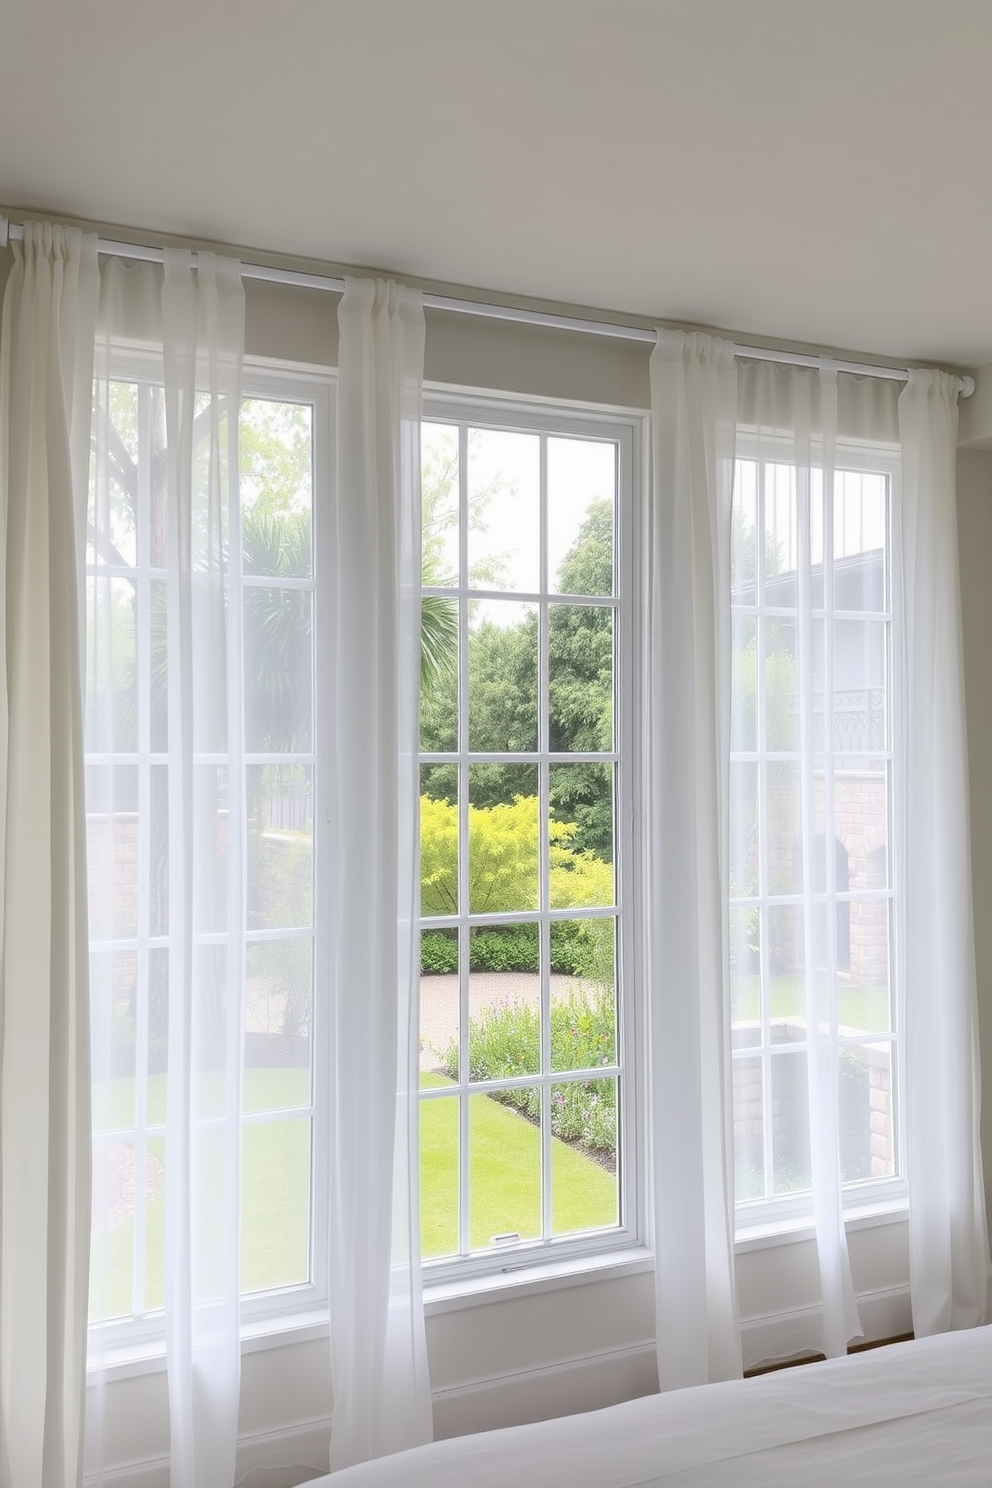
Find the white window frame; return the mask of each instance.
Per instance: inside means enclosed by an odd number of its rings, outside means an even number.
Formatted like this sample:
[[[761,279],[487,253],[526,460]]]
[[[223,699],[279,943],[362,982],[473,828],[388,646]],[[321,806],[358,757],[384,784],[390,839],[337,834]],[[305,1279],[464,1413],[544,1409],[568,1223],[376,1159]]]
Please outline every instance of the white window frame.
[[[329,982],[329,841],[317,825],[323,816],[320,781],[325,777],[330,705],[326,690],[317,686],[319,652],[326,649],[333,611],[331,588],[333,525],[333,483],[336,464],[336,372],[305,363],[245,356],[241,398],[306,403],[312,408],[312,663],[314,670],[314,739],[311,754],[314,785],[313,984],[311,1103],[287,1112],[285,1119],[311,1117],[311,1194],[308,1281],[259,1293],[241,1294],[242,1341],[250,1348],[266,1335],[315,1326],[326,1334],[330,1123],[330,1014],[325,993]],[[160,1308],[137,1316],[90,1323],[88,1329],[90,1351],[115,1364],[115,1372],[127,1374],[162,1357],[165,1333],[164,1312]],[[110,372],[112,381],[161,386],[163,375],[161,352],[135,344],[121,344],[113,350]],[[136,574],[148,581],[147,555],[138,550],[134,569],[119,570],[110,565],[96,565],[98,578]],[[100,950],[135,949],[141,945],[141,935],[123,941],[100,942]],[[242,1113],[242,1126],[280,1118],[277,1112]],[[147,646],[147,605],[142,606],[137,644]],[[245,944],[272,938],[267,931],[246,930]],[[165,1128],[136,1125],[135,1133],[164,1135]],[[136,1071],[136,1086],[147,1079],[147,1065],[140,1061]]]
[[[605,1229],[534,1240],[423,1261],[427,1297],[454,1299],[498,1277],[530,1273],[535,1282],[605,1263],[644,1246],[642,1157],[643,1084],[638,1065],[639,985],[634,917],[634,817],[632,756],[634,654],[633,507],[640,491],[647,416],[628,409],[499,395],[436,384],[425,386],[422,418],[427,422],[613,441],[617,447],[615,663],[615,749],[603,758],[616,762],[617,778],[614,839],[617,893],[617,1067],[604,1070],[604,1075],[619,1074],[617,1171],[619,1224]],[[422,929],[457,925],[460,939],[459,969],[463,1015],[467,1002],[469,925],[584,917],[580,910],[496,915],[467,914],[467,880],[462,886],[460,915],[421,920]],[[467,1198],[464,1178],[468,1165],[466,1098],[489,1088],[464,1080],[443,1093],[462,1096],[459,1149],[461,1230],[467,1232]],[[556,596],[471,588],[471,598],[515,599],[523,603],[545,604]],[[468,764],[490,757],[465,751],[420,754],[421,764]],[[463,567],[466,511],[464,437],[460,435],[459,480]],[[500,756],[506,761],[565,763],[573,756],[557,757],[538,750],[525,756]],[[461,707],[467,707],[467,657],[462,646],[459,653]],[[466,841],[468,801],[459,791],[460,841]],[[546,1072],[519,1083],[554,1085],[562,1076]],[[549,1161],[550,1128],[542,1122],[542,1171]],[[462,1070],[467,1075],[467,1021],[461,1016]],[[539,715],[546,710],[547,678],[539,669]],[[467,603],[466,590],[426,589]],[[546,462],[542,461],[542,494],[546,487]],[[466,873],[464,852],[460,857],[460,874]]]
[[[894,640],[892,514],[899,499],[900,458],[898,449],[889,443],[838,438],[835,446],[833,470],[883,474],[888,482],[886,521],[886,609],[882,612],[833,611],[835,619],[884,619],[886,626],[886,712],[889,730],[884,751],[871,750],[872,756],[884,755],[888,765],[888,853],[889,889],[883,892],[889,903],[889,968],[892,1029],[881,1037],[889,1040],[892,1050],[893,1108],[895,1172],[892,1177],[855,1180],[842,1184],[841,1194],[846,1227],[889,1222],[908,1210],[904,1121],[901,1106],[904,1078],[904,985],[898,959],[897,920],[902,908],[894,836],[898,826],[893,806],[893,774],[897,752],[892,734],[898,716],[897,681],[893,671]],[[764,1199],[739,1201],[735,1205],[735,1234],[737,1251],[808,1237],[813,1231],[812,1193],[808,1190]],[[760,444],[746,425],[737,425],[736,460],[776,461],[775,443],[763,435]],[[762,996],[762,1044],[741,1050],[741,1058],[761,1055],[765,1095],[770,1087],[766,1069],[771,1044],[767,1036],[767,1010]],[[757,573],[763,574],[765,559],[763,528],[758,524],[755,538]],[[780,453],[782,464],[795,465],[794,445],[784,439]],[[739,896],[734,903],[767,905],[768,896]],[[769,606],[737,610],[732,606],[733,614],[767,614]],[[752,757],[758,762],[774,757],[774,752],[755,750]],[[761,686],[760,669],[756,669],[756,685]],[[794,613],[782,611],[783,619]]]

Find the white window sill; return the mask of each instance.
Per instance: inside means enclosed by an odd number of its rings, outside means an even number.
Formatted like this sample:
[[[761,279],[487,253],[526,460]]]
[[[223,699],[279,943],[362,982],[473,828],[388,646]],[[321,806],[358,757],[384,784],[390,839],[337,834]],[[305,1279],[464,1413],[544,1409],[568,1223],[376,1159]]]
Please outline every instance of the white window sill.
[[[318,1310],[252,1320],[241,1325],[241,1355],[328,1338],[327,1312]],[[104,1378],[109,1381],[166,1371],[165,1342],[160,1339],[153,1341],[146,1340],[105,1350],[103,1357]],[[101,1366],[93,1360],[87,1360],[88,1381],[92,1384]]]
[[[424,1281],[424,1307],[427,1316],[505,1300],[512,1297],[562,1289],[653,1270],[653,1253],[643,1246],[635,1246],[566,1260],[557,1259],[543,1262],[511,1261],[499,1271],[432,1284]]]
[[[735,1237],[735,1252],[739,1254],[814,1239],[815,1225],[811,1217],[806,1215],[745,1226],[737,1226]],[[864,1229],[905,1222],[908,1216],[907,1200],[904,1195],[890,1200],[845,1210],[845,1228],[848,1233]]]

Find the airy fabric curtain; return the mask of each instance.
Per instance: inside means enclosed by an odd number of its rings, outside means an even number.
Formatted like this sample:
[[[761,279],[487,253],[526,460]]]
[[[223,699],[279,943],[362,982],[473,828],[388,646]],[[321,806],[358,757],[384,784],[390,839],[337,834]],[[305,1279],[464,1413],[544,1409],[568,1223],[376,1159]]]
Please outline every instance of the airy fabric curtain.
[[[58,1488],[81,1481],[90,1215],[88,955],[78,563],[85,523],[94,330],[98,288],[96,239],[70,230],[28,223],[6,288],[0,349],[0,498],[3,562],[0,716],[0,917],[0,1483],[9,1488],[29,1483]]]
[[[732,345],[706,336],[660,331],[651,362],[653,476],[641,575],[647,627],[642,691],[645,725],[644,784],[646,975],[648,985],[650,1133],[658,1366],[661,1389],[735,1377],[741,1368],[734,1267],[728,1062],[727,821],[730,715],[730,550],[737,379]]]
[[[169,249],[163,265],[126,268],[114,259],[103,269],[94,430],[94,484],[91,507],[87,715],[92,859],[91,928],[102,1010],[94,1035],[94,1087],[114,1102],[133,1083],[133,1108],[117,1116],[100,1108],[95,1123],[99,1219],[95,1231],[93,1313],[97,1320],[165,1306],[172,1482],[179,1488],[228,1488],[234,1483],[240,1376],[240,1192],[242,1024],[245,916],[245,756],[239,573],[238,427],[244,332],[244,299],[238,263]],[[164,1198],[164,1297],[157,1298],[146,1268],[153,1249],[144,1234],[134,1235],[134,1263],[120,1255],[109,1223],[118,1196],[130,1183]],[[114,1019],[116,977],[136,978],[137,1062]],[[146,393],[115,369],[115,350],[131,340],[140,326]],[[98,1375],[90,1421],[91,1450],[99,1466],[102,1340],[96,1329],[92,1349]],[[101,955],[100,942],[118,940],[134,924],[136,969],[124,954]],[[145,1135],[129,1142],[114,1137],[114,1127],[133,1123]],[[137,467],[149,487],[139,491],[127,474]],[[131,445],[142,452],[139,468],[127,459]]]
[[[433,1433],[420,1280],[416,1035],[419,976],[418,751],[420,650],[420,442],[424,325],[421,295],[387,282],[349,279],[339,309],[338,471],[334,548],[329,797],[333,870],[332,926],[333,1112],[330,1184],[330,1341],[334,1400],[330,1457],[332,1469],[421,1443]]]
[[[906,1058],[906,1144],[910,1202],[910,1250],[913,1323],[917,1336],[985,1323],[989,1316],[989,1250],[979,1138],[980,1073],[970,865],[969,822],[955,487],[957,380],[936,372],[912,372],[898,404],[902,459],[901,493],[892,524],[897,566],[896,610],[900,643],[896,653],[899,706],[897,796],[900,847],[899,872],[905,902],[898,947],[905,988]]]
[[[821,369],[744,363],[739,372],[740,412],[732,587],[734,639],[731,816],[731,940],[737,1190],[741,1199],[811,1194],[821,1281],[821,1328],[784,1330],[778,1346],[783,1354],[810,1347],[838,1356],[861,1332],[851,1276],[841,1192],[842,1181],[895,1175],[897,1129],[893,1119],[896,1064],[889,928],[891,902],[889,666],[891,569],[888,528],[893,456],[871,451],[895,443],[895,385]]]

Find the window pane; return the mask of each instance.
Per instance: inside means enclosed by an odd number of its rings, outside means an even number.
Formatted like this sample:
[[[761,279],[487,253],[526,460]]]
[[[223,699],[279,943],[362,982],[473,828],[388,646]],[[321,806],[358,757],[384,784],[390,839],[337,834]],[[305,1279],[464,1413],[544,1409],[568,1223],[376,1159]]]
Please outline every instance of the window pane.
[[[468,543],[469,581],[473,587],[536,593],[539,584],[540,441],[538,435],[476,427],[468,432],[468,490],[469,520]]]
[[[551,1155],[552,1231],[558,1235],[616,1225],[619,1221],[616,1159],[617,1143],[617,1083],[614,1078],[586,1082],[562,1082],[551,1087],[551,1123],[554,1136]]]
[[[168,680],[169,668],[167,622],[167,582],[158,580],[149,580],[149,628],[148,687],[150,714],[150,746],[153,752],[166,753],[168,749]]]
[[[732,896],[753,895],[759,891],[758,826],[758,766],[752,763],[731,762],[730,769],[730,891]]]
[[[440,1097],[420,1102],[420,1177],[421,1245],[424,1259],[458,1254],[459,1247],[459,1102],[457,1097]],[[421,1077],[421,1088],[436,1088],[444,1083],[441,1076],[426,1074]]]
[[[762,927],[767,947],[768,971],[767,996],[769,1000],[769,1016],[773,1019],[795,1020],[805,1018],[806,1005],[804,967],[805,948],[804,944],[805,924],[803,905],[770,905],[764,913]]]
[[[242,403],[239,435],[244,573],[277,577],[308,577],[312,571],[311,512],[312,506],[312,407],[307,404],[246,398]]]
[[[881,611],[887,608],[884,578],[884,556],[887,545],[888,478],[880,472],[845,470],[837,470],[834,477],[833,504],[834,509],[833,550],[836,565],[835,584],[835,603],[837,608]]]
[[[138,746],[138,671],[136,649],[138,599],[136,582],[128,579],[95,577],[89,580],[87,587],[87,669],[86,684],[87,706],[86,747],[90,752],[113,753],[134,752]]]
[[[796,470],[792,464],[777,464],[769,462],[762,467],[764,516],[764,603],[774,606],[794,607],[796,602],[795,586],[798,546],[796,488]]]
[[[614,711],[613,609],[597,606],[573,606],[556,604],[549,607],[548,669],[549,749],[553,752],[608,752],[613,749]]]
[[[591,764],[551,765],[549,773],[549,880],[549,902],[552,909],[580,907],[609,907],[615,902],[616,892],[613,859],[613,765]]]
[[[92,1248],[89,1311],[90,1322],[130,1316],[133,1310],[135,1191],[135,1144],[132,1139],[94,1142],[92,1180]]]
[[[758,906],[736,907],[730,908],[730,928],[729,945],[730,961],[731,1017],[734,1033],[734,1048],[760,1043],[761,994],[760,913]]]
[[[541,1175],[540,1090],[536,1087],[506,1090],[493,1095],[469,1096],[470,1245],[474,1251],[541,1236]]]
[[[480,753],[536,751],[538,743],[537,677],[538,673],[538,615],[536,606],[507,601],[487,601],[473,624],[469,638],[469,749]]]
[[[244,1129],[242,1155],[241,1287],[243,1294],[304,1283],[310,1279],[311,1120],[307,1118],[248,1123]]]
[[[762,1061],[759,1055],[732,1059],[733,1121],[735,1156],[735,1193],[738,1204],[765,1197],[764,1155],[764,1103],[762,1079]],[[739,1034],[735,1031],[733,1045],[737,1050]]]
[[[458,969],[458,944],[457,931],[439,930],[424,930],[420,936],[421,958],[420,1003],[420,1068],[422,1072],[446,1075],[456,1081],[459,1076],[460,999]]]
[[[894,1176],[897,1169],[894,1118],[892,1048],[887,1041],[870,1044],[844,1046],[840,1051],[838,1059],[838,1092],[842,1174],[846,1183]]]
[[[421,427],[422,485],[422,528],[423,582],[425,587],[455,587],[459,582],[459,471],[457,427],[425,421]],[[476,500],[482,505],[488,501],[481,494]]]
[[[508,765],[472,766],[469,771],[469,911],[476,915],[537,909],[539,893],[538,862],[538,804],[535,766]],[[496,804],[481,804],[490,802],[498,791]]]
[[[807,1057],[804,1051],[778,1052],[770,1059],[771,1093],[773,1124],[774,1190],[776,1195],[809,1190],[811,1179],[807,1074]]]
[[[247,795],[248,854],[247,871],[249,928],[258,929],[305,927],[312,922],[313,884],[313,772],[311,766],[293,765],[249,766],[246,771]]]
[[[549,591],[577,595],[611,595],[614,588],[614,543],[616,471],[616,446],[612,443],[550,437],[547,443],[548,477],[548,511]]]
[[[297,937],[250,943],[246,948],[246,978],[244,1020],[244,1075],[243,1102],[245,1112],[288,1109],[309,1104],[311,1097],[312,1029],[313,1003],[312,945],[309,938]]]
[[[135,1122],[135,1046],[138,1006],[137,970],[139,957],[135,950],[117,953],[95,953],[90,956],[90,1016],[92,1032],[92,1127],[95,1134],[134,1127]]]
[[[552,921],[550,925],[551,1008],[551,1068],[556,1071],[581,1069],[611,1064],[616,1060],[615,925],[613,917]]]
[[[539,948],[539,927],[535,924],[475,926],[471,929],[471,969],[469,981],[469,1078],[473,1081],[491,1080],[539,1072],[541,1066]]]
[[[246,587],[244,597],[245,720],[247,749],[256,753],[288,753],[309,751],[312,738],[312,655],[311,651],[312,599],[309,590],[258,584]]]
[[[731,536],[731,590],[733,605],[756,605],[758,596],[757,581],[757,558],[758,550],[756,538],[757,492],[757,462],[749,460],[737,460],[735,473]]]
[[[757,748],[756,715],[756,670],[757,625],[754,617],[746,614],[734,614],[732,620],[732,694],[731,749],[735,752],[752,752]]]
[[[800,744],[798,660],[795,622],[775,616],[767,620],[764,629],[764,695],[763,714],[765,746],[770,752],[796,751]]]
[[[89,564],[135,566],[136,556],[139,469],[139,390],[136,384],[123,382],[104,383],[98,379],[95,388],[97,400],[94,410],[89,523],[86,558]]]
[[[457,804],[457,766],[443,767],[421,766],[420,834],[421,913],[432,917],[458,914],[458,898],[459,814]]]
[[[848,945],[850,953],[849,977],[838,987],[838,1018],[844,1029],[875,1033],[893,1031],[893,1001],[890,980],[888,947],[890,904],[889,899],[852,900],[846,904]]]
[[[193,766],[193,813],[197,834],[193,890],[193,918],[197,932],[224,932],[227,926],[229,904],[226,889],[229,816],[228,795],[229,783],[227,767],[213,764]]]
[[[454,752],[458,746],[459,662],[460,648],[457,600],[443,595],[424,594],[421,601],[421,681],[420,704],[420,747],[423,752]],[[484,677],[485,656],[477,658]]]
[[[86,771],[87,839],[89,930],[91,941],[107,941],[134,937],[137,933],[138,911],[139,823],[139,774],[137,766],[87,764]]]

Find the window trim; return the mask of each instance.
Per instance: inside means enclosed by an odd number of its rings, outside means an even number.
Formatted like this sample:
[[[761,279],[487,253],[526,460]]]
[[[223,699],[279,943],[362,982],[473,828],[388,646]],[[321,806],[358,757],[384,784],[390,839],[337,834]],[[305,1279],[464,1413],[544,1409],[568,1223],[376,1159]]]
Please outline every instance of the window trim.
[[[886,589],[886,645],[887,703],[891,729],[898,715],[897,678],[894,661],[899,646],[894,631],[892,514],[899,499],[901,464],[899,448],[888,441],[838,436],[834,446],[833,470],[883,474],[888,482],[886,534],[888,570]],[[805,1239],[814,1233],[812,1189],[799,1193],[733,1203],[736,1253]],[[895,1106],[896,1172],[892,1177],[856,1180],[841,1185],[841,1205],[846,1231],[888,1223],[907,1214],[909,1201],[905,1144],[905,1122],[899,1106]],[[898,853],[890,839],[889,942],[890,995],[894,1026],[886,1036],[894,1050],[891,1066],[894,1085],[900,1100],[905,1086],[904,982],[899,961],[898,919],[903,901],[898,876]],[[789,436],[778,440],[749,424],[737,423],[735,460],[776,460],[776,443],[781,445],[780,457],[783,464],[795,465],[794,442]],[[890,733],[884,753],[889,763],[888,815],[891,837],[899,830],[892,799],[898,750]],[[861,617],[841,610],[840,619]],[[733,1059],[728,1047],[728,1064]]]
[[[636,626],[633,547],[634,507],[642,498],[649,419],[644,411],[614,406],[509,394],[424,382],[422,422],[449,422],[572,437],[615,441],[617,447],[615,699],[615,756],[618,765],[615,825],[617,888],[614,910],[617,916],[618,1064],[621,1071],[617,1173],[620,1224],[606,1229],[528,1241],[460,1256],[425,1259],[421,1265],[425,1293],[444,1310],[506,1285],[538,1289],[558,1274],[572,1282],[576,1274],[595,1273],[616,1263],[611,1257],[650,1256],[644,1244],[644,1182],[642,1125],[645,1107],[637,1031],[643,1020],[637,945],[634,848],[634,697]],[[524,914],[484,915],[486,923],[513,922],[533,916]],[[435,755],[424,753],[425,764]]]
[[[319,1176],[328,1172],[331,1116],[330,1065],[331,1018],[326,995],[330,962],[329,916],[327,911],[330,845],[327,832],[315,831],[314,853],[312,1050],[309,1268],[311,1280],[258,1293],[241,1293],[241,1345],[250,1349],[258,1338],[270,1337],[273,1345],[284,1341],[283,1335],[313,1326],[314,1313],[326,1317],[328,1287],[329,1182]],[[312,408],[312,532],[313,576],[312,661],[316,677],[318,650],[326,648],[333,610],[330,582],[336,452],[336,369],[245,354],[240,398],[305,403]],[[134,1316],[87,1322],[88,1368],[104,1358],[120,1376],[164,1366],[165,1323],[162,1308]],[[108,371],[112,381],[162,385],[163,352],[139,342],[122,341],[112,346]],[[320,781],[326,774],[330,705],[326,689],[314,688],[314,824],[322,813]],[[117,569],[108,564],[106,577],[116,577]]]

